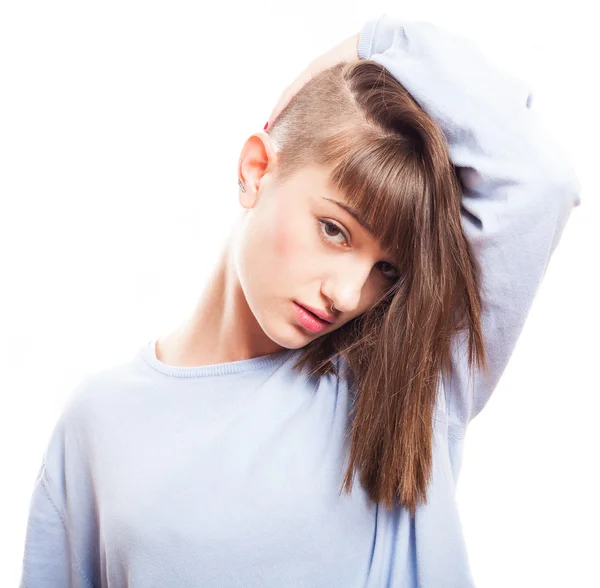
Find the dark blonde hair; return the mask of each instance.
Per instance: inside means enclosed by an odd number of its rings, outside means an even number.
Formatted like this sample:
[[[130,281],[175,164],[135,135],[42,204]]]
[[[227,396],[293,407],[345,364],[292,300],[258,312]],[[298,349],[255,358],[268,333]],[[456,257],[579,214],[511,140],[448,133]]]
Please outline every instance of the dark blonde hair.
[[[392,508],[396,499],[413,514],[419,500],[425,502],[432,465],[433,416],[441,370],[450,371],[450,340],[459,330],[468,330],[469,366],[476,362],[486,368],[480,319],[481,311],[478,271],[461,223],[461,182],[450,159],[443,131],[406,90],[384,67],[370,59],[351,63],[341,62],[313,77],[290,101],[268,131],[279,152],[275,182],[281,183],[310,163],[327,167],[333,185],[373,228],[384,249],[394,252],[401,278],[383,293],[372,308],[331,333],[308,343],[295,367],[309,366],[312,375],[336,372],[335,357],[344,358],[353,395],[350,454],[342,489],[350,492],[355,470],[371,499]]]

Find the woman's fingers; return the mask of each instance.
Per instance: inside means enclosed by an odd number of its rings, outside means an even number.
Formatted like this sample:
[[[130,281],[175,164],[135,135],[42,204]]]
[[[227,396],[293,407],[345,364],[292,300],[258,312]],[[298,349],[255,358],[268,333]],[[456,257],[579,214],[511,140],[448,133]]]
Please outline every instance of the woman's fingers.
[[[280,97],[268,120],[268,126],[271,126],[277,117],[300,89],[316,74],[342,61],[347,62],[359,61],[357,50],[360,33],[357,33],[345,39],[334,47],[322,55],[311,61],[308,65],[290,85],[288,85]]]
[[[307,82],[311,79],[313,74],[309,65],[309,67],[302,71],[300,75],[288,86],[285,89],[278,100],[268,119],[268,125],[271,126],[274,121],[295,95],[303,86]]]

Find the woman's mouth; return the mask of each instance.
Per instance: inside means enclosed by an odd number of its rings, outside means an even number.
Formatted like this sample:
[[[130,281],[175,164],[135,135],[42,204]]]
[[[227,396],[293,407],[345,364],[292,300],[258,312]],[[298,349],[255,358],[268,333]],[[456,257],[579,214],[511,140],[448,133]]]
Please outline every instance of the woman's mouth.
[[[297,319],[301,326],[314,333],[319,333],[326,329],[331,323],[321,319],[304,307],[295,302],[293,302],[295,309]]]

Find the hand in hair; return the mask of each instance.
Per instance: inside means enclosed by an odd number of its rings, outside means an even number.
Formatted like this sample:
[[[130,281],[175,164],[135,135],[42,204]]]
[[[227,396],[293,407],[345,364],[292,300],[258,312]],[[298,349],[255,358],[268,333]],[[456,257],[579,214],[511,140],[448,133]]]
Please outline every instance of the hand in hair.
[[[281,112],[297,92],[316,74],[342,61],[347,62],[359,61],[358,50],[358,44],[360,33],[356,33],[341,42],[325,53],[311,61],[308,65],[290,85],[286,87],[268,118],[268,126],[270,127]]]

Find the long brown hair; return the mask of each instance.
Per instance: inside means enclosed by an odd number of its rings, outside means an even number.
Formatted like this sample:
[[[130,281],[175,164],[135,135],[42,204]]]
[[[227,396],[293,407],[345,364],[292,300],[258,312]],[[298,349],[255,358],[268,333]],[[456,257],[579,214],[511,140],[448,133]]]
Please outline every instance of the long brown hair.
[[[342,489],[350,492],[355,471],[360,471],[360,479],[370,498],[392,509],[396,499],[414,515],[418,500],[425,502],[432,465],[433,416],[441,370],[450,371],[450,340],[459,330],[468,330],[468,359],[471,370],[475,361],[486,370],[481,325],[480,277],[461,224],[461,181],[450,159],[443,131],[403,87],[383,66],[370,59],[351,63],[342,62],[314,76],[290,101],[267,132],[277,148],[279,164],[275,181],[281,183],[308,164],[320,164],[331,170],[330,181],[373,227],[384,249],[394,251],[401,278],[383,293],[372,308],[331,333],[308,343],[295,367],[309,366],[312,374],[338,373],[334,360],[339,356],[345,360],[353,396],[350,454]]]

